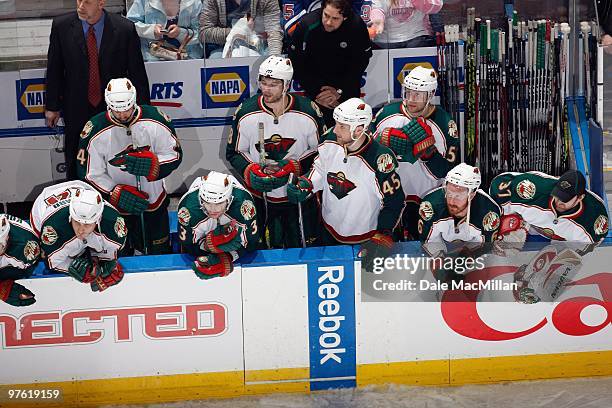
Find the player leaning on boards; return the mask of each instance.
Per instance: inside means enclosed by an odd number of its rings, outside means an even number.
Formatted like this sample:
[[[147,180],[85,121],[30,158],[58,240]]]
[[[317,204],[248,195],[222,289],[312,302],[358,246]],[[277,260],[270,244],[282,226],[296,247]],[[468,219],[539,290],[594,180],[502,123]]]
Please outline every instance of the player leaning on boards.
[[[188,191],[181,199],[178,206],[178,233],[182,251],[194,255],[196,259],[192,267],[199,278],[206,279],[227,275],[233,271],[233,263],[245,254],[256,249],[260,238],[257,222],[257,213],[251,194],[232,176],[212,171],[207,175],[196,179],[191,185]]]
[[[418,206],[424,195],[441,185],[448,171],[459,163],[459,138],[457,125],[445,110],[430,103],[437,89],[437,76],[434,70],[417,65],[405,78],[402,85],[402,101],[391,103],[379,111],[370,127],[377,141],[393,150],[400,163],[397,172],[401,179],[406,201],[406,207],[403,213],[402,222],[404,239],[417,239]]]
[[[14,281],[20,279],[26,279],[32,275],[40,256],[40,248],[38,238],[28,223],[16,217],[5,214],[0,214],[0,300],[14,306],[28,306],[36,302],[33,292]]]
[[[50,270],[67,273],[80,282],[89,283],[92,291],[102,291],[120,282],[124,274],[121,266],[117,261],[119,251],[125,243],[127,234],[125,221],[116,209],[103,200],[101,194],[92,187],[81,181],[70,181],[45,188],[35,201],[30,216],[30,222],[34,230],[40,238],[41,248],[45,252],[47,266]]]
[[[322,116],[317,107],[310,99],[289,93],[290,86],[293,75],[293,68],[289,59],[275,56],[270,56],[259,67],[258,83],[261,93],[246,100],[236,110],[226,150],[226,158],[243,178],[245,184],[254,197],[259,217],[258,221],[262,239],[266,240],[266,228],[269,232],[269,246],[277,248],[302,246],[298,218],[298,206],[287,201],[287,184],[290,172],[298,176],[306,173],[310,170],[319,141],[319,137],[325,130]],[[311,198],[303,206],[304,233],[307,243],[311,243],[316,237],[317,210],[315,200]]]
[[[312,193],[322,191],[322,215],[324,228],[322,232],[321,245],[327,245],[368,243],[373,252],[368,255],[373,257],[378,248],[390,248],[392,244],[392,231],[397,226],[403,207],[403,192],[400,180],[396,173],[397,161],[392,151],[373,140],[367,131],[372,118],[371,107],[358,98],[351,98],[335,108],[334,112],[335,126],[324,135],[324,141],[318,146],[318,154],[308,175],[300,177],[297,184],[288,186],[289,201],[296,202],[304,201]]]
[[[80,136],[79,149],[77,157],[78,177],[92,184],[113,205],[125,216],[129,233],[124,254],[129,255],[135,249],[150,254],[161,254],[170,252],[167,208],[169,203],[163,179],[173,172],[182,161],[182,151],[171,121],[164,113],[150,105],[136,105],[136,89],[127,78],[112,79],[105,89],[105,98],[109,110],[93,117],[85,126]],[[145,226],[144,234],[142,228],[143,222]],[[146,241],[143,245],[143,234]]]
[[[476,257],[487,248],[485,244],[494,242],[500,225],[501,209],[493,199],[485,192],[479,188],[481,183],[481,174],[478,168],[461,163],[448,172],[443,186],[435,189],[425,196],[419,207],[418,231],[425,250],[431,257],[464,256]],[[452,270],[443,268],[434,272],[437,278],[443,281],[462,278]]]
[[[579,253],[585,254],[591,251],[602,242],[608,232],[609,221],[604,202],[595,194],[585,188],[586,180],[580,171],[569,170],[559,178],[536,172],[519,173],[515,172],[502,173],[492,180],[489,193],[503,208],[505,216],[520,215],[517,224],[522,228],[528,229],[530,234],[538,234],[555,241],[567,241],[573,243],[580,243]]]

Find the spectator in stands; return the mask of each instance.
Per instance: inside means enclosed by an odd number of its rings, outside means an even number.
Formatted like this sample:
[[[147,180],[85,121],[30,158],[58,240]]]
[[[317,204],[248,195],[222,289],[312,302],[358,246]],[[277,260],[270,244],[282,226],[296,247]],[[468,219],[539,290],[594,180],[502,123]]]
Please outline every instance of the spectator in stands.
[[[143,56],[146,61],[182,59],[176,57],[176,52],[157,51],[162,44],[165,50],[186,50],[188,58],[195,59],[203,57],[203,50],[198,38],[199,28],[199,17],[202,7],[201,0],[135,0],[127,14],[127,18],[135,23],[136,30],[141,39],[141,48]]]
[[[281,4],[281,24],[286,36],[291,36],[297,23],[304,15],[321,7],[321,0],[280,0]],[[372,0],[351,0],[352,7],[356,14],[360,16],[367,25],[370,21],[370,13]]]
[[[327,126],[334,126],[333,109],[345,100],[360,96],[361,80],[372,55],[371,46],[367,28],[362,19],[354,13],[348,0],[323,0],[321,9],[310,12],[299,21],[293,33],[288,53],[294,67],[294,77],[302,87],[306,95],[320,106]]]
[[[203,0],[203,9],[200,15],[200,29],[199,38],[201,43],[205,45],[206,56],[212,58],[226,56],[222,51],[226,42],[232,31],[232,27],[238,25],[240,33],[235,37],[245,36],[252,31],[256,32],[263,45],[257,48],[261,51],[263,48],[265,54],[274,55],[280,55],[282,51],[282,31],[280,27],[280,10],[278,0]],[[243,38],[243,43],[246,41],[248,46],[254,45]]]
[[[87,121],[96,114],[107,110],[103,95],[104,86],[113,78],[129,77],[137,89],[140,103],[149,103],[149,84],[142,57],[138,35],[132,22],[119,15],[109,13],[104,10],[105,0],[77,0],[77,11],[54,18],[51,29],[46,76],[46,95],[45,116],[47,126],[55,128],[62,112],[65,125],[65,153],[67,168],[67,178],[71,180],[76,178],[76,160],[80,134]]]
[[[443,5],[443,0],[373,0],[370,16],[372,24],[370,31],[375,47],[386,49],[418,47],[434,46],[436,45],[428,15],[438,13]]]

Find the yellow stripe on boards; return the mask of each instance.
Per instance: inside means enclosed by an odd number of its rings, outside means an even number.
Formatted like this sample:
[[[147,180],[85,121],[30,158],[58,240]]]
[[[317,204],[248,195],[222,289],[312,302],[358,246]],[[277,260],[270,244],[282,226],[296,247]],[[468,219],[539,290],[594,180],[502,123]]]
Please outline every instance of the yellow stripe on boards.
[[[309,368],[284,368],[272,370],[259,370],[138,377],[28,384],[0,385],[3,398],[0,402],[0,407],[91,407],[108,404],[138,404],[218,398],[227,398],[266,393],[310,392]],[[459,359],[364,364],[357,367],[357,386],[380,385],[391,383],[409,385],[462,385],[466,384],[579,377],[612,376],[612,351],[585,352]],[[63,400],[58,402],[47,401],[8,403],[6,397],[8,389],[53,389],[62,388]]]

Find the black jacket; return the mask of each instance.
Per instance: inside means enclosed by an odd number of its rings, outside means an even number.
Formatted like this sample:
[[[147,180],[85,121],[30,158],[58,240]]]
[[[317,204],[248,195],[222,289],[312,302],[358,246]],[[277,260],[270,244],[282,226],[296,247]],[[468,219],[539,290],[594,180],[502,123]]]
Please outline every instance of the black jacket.
[[[599,23],[601,27],[606,34],[612,35],[612,0],[597,0],[597,8],[599,20]]]
[[[325,32],[322,23],[322,10],[318,9],[307,14],[297,23],[296,28],[292,36],[288,54],[294,66],[294,77],[304,89],[307,96],[314,100],[323,84],[342,89],[341,102],[352,97],[359,97],[362,74],[366,69],[372,55],[371,44],[366,26],[362,19],[353,12],[338,29],[332,32]]]
[[[46,78],[46,109],[53,111],[62,110],[68,128],[71,124],[81,126],[89,119],[88,106],[88,94],[89,68],[86,41],[81,22],[76,11],[54,18],[51,29]],[[135,86],[139,103],[149,104],[149,84],[140,48],[140,41],[133,23],[122,16],[105,11],[104,29],[98,57],[102,96],[104,100],[104,89],[110,79],[124,77],[129,78]]]

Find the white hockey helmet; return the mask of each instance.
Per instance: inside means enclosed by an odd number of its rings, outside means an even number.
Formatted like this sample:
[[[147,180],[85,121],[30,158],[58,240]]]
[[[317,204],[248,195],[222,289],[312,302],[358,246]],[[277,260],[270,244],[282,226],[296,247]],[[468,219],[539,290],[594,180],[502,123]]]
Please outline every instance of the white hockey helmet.
[[[275,79],[283,80],[284,86],[284,91],[287,92],[289,88],[293,75],[294,70],[290,59],[278,56],[270,56],[262,62],[259,68],[259,80],[262,77],[267,77]]]
[[[8,241],[10,228],[10,223],[6,215],[4,214],[0,214],[0,248],[5,247]]]
[[[432,98],[436,91],[438,83],[437,80],[437,75],[434,69],[428,68],[421,66],[417,66],[412,69],[408,75],[404,78],[402,86],[402,99],[407,99],[406,95],[408,91],[412,91],[427,92],[428,100]]]
[[[227,201],[228,208],[233,198],[232,194],[233,190],[233,184],[228,175],[215,171],[211,171],[208,175],[204,176],[199,188],[198,196],[201,207],[204,208],[204,203],[218,204]]]
[[[471,166],[465,163],[460,163],[448,172],[445,179],[445,183],[448,184],[448,183],[463,187],[468,188],[471,193],[476,190],[480,187],[481,181],[481,175],[480,170],[476,167]]]
[[[356,128],[362,125],[366,131],[372,120],[372,107],[359,98],[351,98],[336,107],[333,112],[333,117],[336,122],[350,125],[350,133],[352,138]]]
[[[136,105],[136,89],[129,79],[125,78],[117,78],[110,80],[105,89],[105,99],[108,109],[119,112],[124,112]]]
[[[69,207],[69,220],[73,220],[83,224],[94,224],[99,222],[102,217],[104,209],[104,201],[101,196],[97,191],[92,190],[78,189],[73,194]]]

